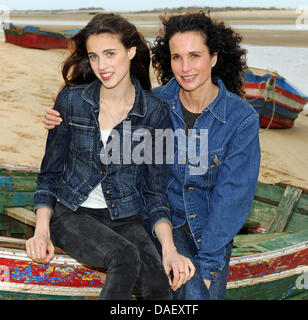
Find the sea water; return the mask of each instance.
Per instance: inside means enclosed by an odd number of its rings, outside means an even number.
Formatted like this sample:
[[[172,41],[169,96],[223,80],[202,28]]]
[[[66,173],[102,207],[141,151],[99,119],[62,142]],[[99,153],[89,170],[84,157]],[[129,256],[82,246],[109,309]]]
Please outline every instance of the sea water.
[[[248,50],[247,59],[248,65],[265,69],[273,70],[283,76],[297,88],[308,96],[308,48],[302,47],[272,46],[246,45],[242,46]],[[44,24],[69,26],[70,25],[80,25],[80,27],[86,26],[87,21],[46,21],[13,19],[11,22],[18,24],[31,24],[35,25]],[[269,29],[274,30],[274,29],[287,30],[296,30],[296,24],[282,25],[269,25],[232,25],[232,27],[239,28]],[[134,21],[135,25],[154,26],[150,23],[141,21]],[[153,44],[154,39],[152,38],[147,39]],[[304,108],[308,110],[308,103]]]

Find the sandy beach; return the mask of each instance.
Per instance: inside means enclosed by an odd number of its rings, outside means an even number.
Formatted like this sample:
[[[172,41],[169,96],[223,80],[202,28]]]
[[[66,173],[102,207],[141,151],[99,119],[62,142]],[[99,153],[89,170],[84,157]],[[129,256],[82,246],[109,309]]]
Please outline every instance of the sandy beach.
[[[23,48],[5,42],[3,32],[0,37],[1,74],[0,99],[1,124],[0,131],[0,164],[9,164],[35,166],[39,167],[44,151],[44,147],[47,135],[42,123],[46,108],[52,104],[52,96],[57,93],[62,84],[61,71],[61,64],[69,52],[61,49],[51,50],[40,50]],[[260,130],[262,158],[259,180],[263,182],[274,183],[287,183],[308,189],[308,111],[304,110],[298,117],[293,128],[285,130]],[[243,43],[261,45],[274,45],[300,47],[308,47],[308,31],[296,30],[283,31],[279,30],[257,30],[244,28],[240,30],[244,38]],[[216,12],[212,14],[230,24],[294,24],[299,14],[294,11],[267,11],[223,12]],[[44,20],[49,19],[88,20],[92,17],[87,13],[63,14],[61,15],[48,15],[39,17]],[[143,14],[122,13],[132,21],[146,21],[158,24],[158,14]],[[148,27],[143,25],[140,29],[148,37],[153,37],[158,34],[159,27]],[[156,86],[156,82],[153,76],[153,85]],[[22,14],[28,18],[30,15]]]

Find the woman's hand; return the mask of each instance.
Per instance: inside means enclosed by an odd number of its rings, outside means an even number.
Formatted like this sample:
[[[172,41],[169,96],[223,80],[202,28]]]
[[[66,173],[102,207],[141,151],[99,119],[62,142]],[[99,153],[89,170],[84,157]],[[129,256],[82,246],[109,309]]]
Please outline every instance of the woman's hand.
[[[182,255],[177,252],[176,247],[171,250],[163,250],[163,264],[166,272],[169,278],[169,283],[173,291],[177,290],[189,280],[193,277],[195,272],[195,268],[193,264],[190,259]],[[173,279],[171,281],[171,276],[170,274],[172,270],[173,275]]]
[[[26,248],[27,256],[34,261],[38,263],[48,264],[53,258],[55,249],[50,239],[49,235],[42,233],[35,233],[33,237],[26,241]]]
[[[49,225],[51,214],[51,210],[45,207],[41,207],[36,210],[36,226],[34,236],[26,241],[26,248],[27,256],[34,261],[40,263],[48,264],[52,260],[54,256],[55,249],[50,239],[50,232]]]
[[[43,123],[44,123],[44,127],[49,130],[60,124],[61,124],[62,120],[58,111],[54,110],[52,107],[48,107],[46,111],[46,112]]]
[[[171,227],[169,223],[165,221],[159,221],[154,227],[157,237],[161,244],[162,248],[162,258],[164,267],[167,274],[169,278],[169,283],[172,290],[176,291],[184,284],[193,277],[195,272],[195,268],[193,264],[190,259],[178,253],[173,240],[172,231]],[[173,278],[171,281],[171,270],[173,274]]]

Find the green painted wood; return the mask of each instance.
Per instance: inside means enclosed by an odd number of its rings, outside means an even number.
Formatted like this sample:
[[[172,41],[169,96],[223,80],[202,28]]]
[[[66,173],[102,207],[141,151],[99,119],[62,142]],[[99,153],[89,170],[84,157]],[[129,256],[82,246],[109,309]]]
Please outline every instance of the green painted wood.
[[[265,241],[267,241],[279,238],[288,234],[285,232],[283,233],[269,233],[251,234],[237,235],[234,237],[234,241],[233,243],[234,247],[241,248],[251,247]]]
[[[6,207],[14,207],[33,206],[34,204],[33,192],[14,192],[0,191],[0,213],[4,212],[3,208]]]
[[[305,291],[297,295],[291,296],[292,297],[285,299],[288,300],[308,300],[308,290],[306,289]]]
[[[261,201],[254,200],[251,208],[250,213],[248,218],[259,221],[260,223],[260,227],[265,229],[268,230],[269,226],[272,224],[276,217],[279,213],[279,208],[277,211],[277,207],[273,205],[261,202]]]
[[[285,231],[290,232],[296,232],[304,229],[308,229],[308,215],[299,214],[297,213],[293,213],[285,229]]]
[[[272,240],[261,242],[260,241],[259,245],[269,250],[273,250],[280,249],[297,244],[307,241],[308,241],[308,229],[305,229],[292,234],[286,235]]]
[[[36,191],[37,186],[36,182],[36,178],[28,177],[14,177],[8,176],[10,177],[0,177],[0,191]]]
[[[10,221],[9,217],[3,216],[5,215],[0,215],[0,231],[8,231],[10,227]]]
[[[260,252],[257,248],[251,247],[246,247],[244,248],[232,248],[231,256],[233,257],[244,256],[260,253]]]
[[[275,219],[268,229],[269,232],[282,232],[285,228],[289,220],[292,213],[292,211],[295,205],[299,199],[301,195],[302,191],[301,189],[293,187],[294,186],[288,186],[285,190],[283,197],[280,202],[277,208],[278,210],[279,208],[279,214],[276,215]]]
[[[18,235],[19,238],[27,239],[33,236],[34,232],[34,228],[16,220],[12,218],[10,221],[9,226],[9,230],[12,237],[14,237]]]
[[[29,177],[37,177],[37,176],[39,169],[37,168],[36,170],[31,167],[28,167],[31,169],[27,170],[26,168],[23,170],[19,170],[18,168],[14,169],[6,169],[0,168],[0,176],[12,176]]]
[[[300,297],[304,292],[304,294],[308,291],[304,289],[296,289],[296,280],[299,275],[295,275],[289,277],[269,282],[262,283],[238,288],[231,289],[227,289],[226,300],[273,300],[296,299],[296,297]]]
[[[308,215],[308,195],[307,193],[303,193],[301,197],[298,201],[294,208],[294,211],[301,214]]]
[[[257,200],[264,201],[270,204],[278,205],[281,200],[283,196],[284,190],[284,188],[280,186],[272,185],[264,183],[258,182],[256,189],[255,195],[255,199]]]

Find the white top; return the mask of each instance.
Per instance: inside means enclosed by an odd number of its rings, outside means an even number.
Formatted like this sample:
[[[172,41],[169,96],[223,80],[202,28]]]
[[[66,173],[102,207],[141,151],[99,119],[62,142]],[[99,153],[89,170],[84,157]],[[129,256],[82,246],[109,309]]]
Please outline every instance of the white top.
[[[100,183],[89,193],[88,198],[80,205],[83,207],[91,208],[96,209],[107,208],[107,206],[104,195],[102,190],[101,183]],[[105,147],[109,136],[112,129],[108,130],[101,130],[101,138],[104,145]]]

